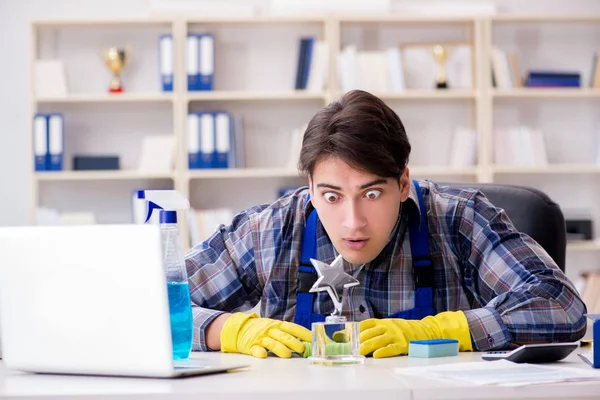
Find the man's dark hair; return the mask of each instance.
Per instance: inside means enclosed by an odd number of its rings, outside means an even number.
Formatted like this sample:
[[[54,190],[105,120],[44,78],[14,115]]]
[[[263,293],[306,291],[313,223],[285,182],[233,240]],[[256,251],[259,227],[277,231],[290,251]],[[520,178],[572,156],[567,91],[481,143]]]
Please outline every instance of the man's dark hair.
[[[407,165],[411,147],[403,125],[398,115],[379,98],[365,91],[354,90],[347,93],[340,99],[331,103],[315,115],[310,121],[304,134],[298,167],[301,172],[312,176],[317,161],[323,157],[330,156],[337,157],[355,169],[382,177],[399,179]]]

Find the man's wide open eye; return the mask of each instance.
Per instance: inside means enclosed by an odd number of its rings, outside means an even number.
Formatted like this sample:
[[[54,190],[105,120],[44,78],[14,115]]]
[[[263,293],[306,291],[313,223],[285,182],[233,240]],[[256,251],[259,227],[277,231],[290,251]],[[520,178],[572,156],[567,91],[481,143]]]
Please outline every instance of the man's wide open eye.
[[[376,199],[381,195],[381,191],[376,189],[372,189],[374,190],[369,190],[369,191],[365,193],[365,197],[372,200]]]
[[[323,198],[324,198],[326,202],[330,203],[334,203],[338,200],[339,196],[336,193],[332,192],[327,192],[323,194]]]

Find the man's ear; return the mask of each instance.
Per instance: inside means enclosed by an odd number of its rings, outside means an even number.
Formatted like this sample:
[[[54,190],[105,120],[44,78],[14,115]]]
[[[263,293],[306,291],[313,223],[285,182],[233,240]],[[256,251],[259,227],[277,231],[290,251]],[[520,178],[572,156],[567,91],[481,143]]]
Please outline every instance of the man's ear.
[[[402,175],[401,174],[399,185],[400,183],[400,188],[401,192],[400,197],[401,202],[403,202],[407,200],[409,196],[410,190],[410,181],[409,168],[405,166],[405,169]]]
[[[314,196],[314,191],[313,182],[311,176],[309,176],[308,179],[309,187],[309,191],[311,198]]]

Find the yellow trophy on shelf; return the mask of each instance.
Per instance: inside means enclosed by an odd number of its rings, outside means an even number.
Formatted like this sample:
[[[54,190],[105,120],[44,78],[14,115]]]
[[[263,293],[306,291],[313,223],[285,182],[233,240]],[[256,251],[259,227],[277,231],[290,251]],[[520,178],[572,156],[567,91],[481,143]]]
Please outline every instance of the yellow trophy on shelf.
[[[448,88],[446,69],[446,61],[448,57],[448,53],[446,49],[441,45],[434,45],[432,51],[433,51],[433,55],[436,61],[437,67],[436,88],[441,89]]]
[[[124,48],[110,47],[102,50],[102,55],[107,67],[113,74],[110,84],[109,91],[111,93],[122,93],[124,90],[121,79],[120,74],[125,67],[129,62],[131,51],[129,47]]]

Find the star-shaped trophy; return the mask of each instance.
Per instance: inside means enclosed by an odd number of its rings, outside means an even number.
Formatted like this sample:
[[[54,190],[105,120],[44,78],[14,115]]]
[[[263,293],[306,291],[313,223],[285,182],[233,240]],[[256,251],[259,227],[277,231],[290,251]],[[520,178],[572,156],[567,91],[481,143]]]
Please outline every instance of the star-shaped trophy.
[[[344,272],[342,255],[338,255],[331,264],[327,264],[321,261],[317,260],[311,258],[311,261],[319,277],[310,289],[310,292],[327,291],[334,304],[334,308],[333,316],[341,316],[343,303],[344,289],[361,284],[360,282],[352,276]]]
[[[360,354],[360,331],[358,322],[348,321],[342,314],[342,308],[344,301],[345,289],[361,284],[352,276],[344,272],[342,255],[338,255],[331,265],[311,258],[311,262],[317,271],[318,277],[309,292],[327,291],[334,304],[334,310],[332,314],[326,317],[325,322],[312,323],[312,355],[310,359],[312,364],[332,366],[343,365],[360,365],[365,363],[365,357]]]

